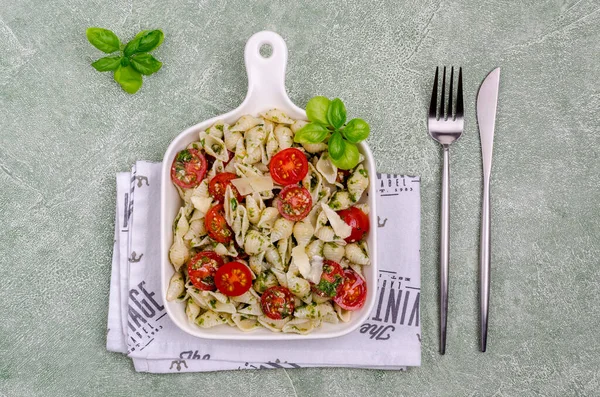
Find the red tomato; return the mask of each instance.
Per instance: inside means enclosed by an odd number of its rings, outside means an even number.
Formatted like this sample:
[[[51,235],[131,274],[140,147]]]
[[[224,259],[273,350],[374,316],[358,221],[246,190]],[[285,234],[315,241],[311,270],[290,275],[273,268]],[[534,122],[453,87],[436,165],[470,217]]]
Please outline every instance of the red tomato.
[[[232,238],[232,232],[227,223],[224,214],[224,208],[223,204],[219,204],[214,206],[210,209],[206,215],[205,220],[205,227],[209,236],[216,241],[222,243],[228,243]]]
[[[276,154],[271,160],[269,166],[271,177],[277,183],[281,185],[286,185],[295,184],[302,180],[306,175],[308,171],[308,162],[303,152],[295,148],[287,148]]]
[[[184,149],[176,155],[171,168],[171,178],[173,182],[182,188],[186,189],[195,187],[199,185],[204,177],[207,167],[207,163],[203,154],[194,149]]]
[[[188,273],[190,280],[194,286],[202,290],[215,290],[215,282],[214,277],[219,267],[223,265],[223,260],[219,255],[212,251],[203,251],[196,254],[188,263]]]
[[[349,176],[351,175],[351,171],[349,170],[344,170],[338,169],[336,178],[336,182],[338,182],[344,184]]]
[[[215,283],[218,290],[225,295],[230,296],[238,296],[243,294],[251,288],[252,284],[252,274],[249,268],[245,265],[239,262],[229,262],[218,269],[215,278]]]
[[[276,286],[266,289],[261,298],[261,305],[263,313],[268,317],[275,320],[282,319],[292,315],[295,307],[294,298],[289,289],[281,286]]]
[[[350,236],[344,240],[349,243],[355,242],[363,238],[369,231],[370,227],[369,218],[363,211],[356,207],[352,207],[347,209],[343,210],[337,212],[341,218],[345,221],[345,223],[352,227],[352,231]]]
[[[236,195],[238,202],[241,202],[243,198],[239,193],[235,187],[231,182],[231,180],[239,178],[236,174],[227,172],[217,174],[215,177],[213,177],[209,183],[209,193],[218,201],[222,203],[224,199],[225,191],[226,193],[227,186],[231,186],[233,193]]]
[[[281,215],[288,220],[297,221],[301,220],[307,216],[312,207],[312,198],[310,193],[306,188],[296,185],[289,185],[282,189],[278,196],[277,207]]]
[[[334,297],[343,281],[344,276],[344,272],[341,266],[336,262],[328,260],[324,260],[323,269],[319,284],[313,285],[312,290],[318,295],[324,297]]]
[[[337,291],[337,295],[333,299],[339,306],[346,310],[354,311],[359,309],[364,305],[366,298],[367,288],[365,280],[360,275],[350,268],[344,270],[344,279]]]

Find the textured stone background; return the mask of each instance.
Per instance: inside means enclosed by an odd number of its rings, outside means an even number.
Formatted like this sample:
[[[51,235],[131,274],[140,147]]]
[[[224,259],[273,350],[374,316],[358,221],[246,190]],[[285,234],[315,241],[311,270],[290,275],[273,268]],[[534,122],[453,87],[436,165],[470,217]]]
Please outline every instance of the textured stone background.
[[[0,0],[0,262],[2,271],[0,295],[0,396],[133,395],[169,394],[338,396],[457,395],[600,395],[600,265],[600,234],[599,81],[600,4],[597,0],[399,1],[321,1],[280,3],[273,1],[170,1]],[[236,107],[245,96],[246,80],[242,57],[245,40],[263,28],[277,31],[286,39],[290,52],[287,85],[291,99],[302,107],[315,94],[343,97],[352,115],[370,120],[373,132],[369,139],[381,171],[422,175],[422,277],[423,366],[407,373],[342,369],[245,372],[159,376],[135,373],[128,358],[104,350],[114,212],[115,172],[128,169],[135,159],[160,160],[170,140],[186,127]],[[447,356],[437,354],[437,261],[440,149],[426,134],[425,114],[435,65],[462,65],[465,69],[467,122],[464,136],[452,149],[452,200],[451,292]],[[481,180],[479,142],[474,103],[480,81],[496,66],[503,67],[493,170],[493,258],[492,305],[489,353],[477,351],[477,259]],[[142,29],[162,27],[167,38],[156,54],[166,65],[158,74],[147,79],[138,95],[126,95],[107,74],[96,73],[88,64],[102,55],[87,43],[84,33],[88,26],[106,26],[126,40]]]

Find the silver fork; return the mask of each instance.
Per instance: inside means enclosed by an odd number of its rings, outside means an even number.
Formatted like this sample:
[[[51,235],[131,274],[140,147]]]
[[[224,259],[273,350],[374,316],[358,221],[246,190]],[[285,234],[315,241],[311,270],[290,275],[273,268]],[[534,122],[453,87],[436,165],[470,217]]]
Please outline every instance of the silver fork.
[[[463,132],[464,126],[464,112],[462,78],[462,68],[459,68],[458,85],[456,96],[456,109],[453,116],[453,66],[451,70],[447,110],[445,105],[446,67],[444,67],[443,72],[440,103],[438,108],[438,80],[439,68],[436,68],[435,77],[432,94],[428,117],[428,130],[431,137],[443,146],[443,162],[441,208],[440,251],[440,353],[445,355],[448,305],[448,275],[449,253],[449,185],[450,176],[449,163],[449,146],[459,138]]]

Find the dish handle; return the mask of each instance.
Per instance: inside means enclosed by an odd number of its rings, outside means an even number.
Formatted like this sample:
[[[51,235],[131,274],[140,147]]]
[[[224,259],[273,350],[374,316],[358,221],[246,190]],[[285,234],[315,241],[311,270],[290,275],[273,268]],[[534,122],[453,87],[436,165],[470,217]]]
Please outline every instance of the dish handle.
[[[243,104],[254,103],[265,104],[270,106],[276,104],[281,103],[282,99],[285,103],[291,104],[285,89],[285,73],[287,64],[288,52],[286,44],[283,38],[275,32],[269,31],[256,32],[246,43],[244,55],[248,78],[248,92]],[[272,49],[271,55],[267,57],[263,56],[260,52],[262,45],[269,45]]]

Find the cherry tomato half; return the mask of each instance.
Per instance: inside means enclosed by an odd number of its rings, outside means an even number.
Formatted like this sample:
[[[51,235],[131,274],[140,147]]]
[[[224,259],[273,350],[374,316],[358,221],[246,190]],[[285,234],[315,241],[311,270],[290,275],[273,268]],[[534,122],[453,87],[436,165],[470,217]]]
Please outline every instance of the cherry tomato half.
[[[304,219],[310,211],[312,207],[312,198],[310,193],[306,188],[296,185],[289,185],[282,189],[278,196],[277,207],[281,215],[285,218],[292,221],[298,221]]]
[[[295,184],[302,180],[306,175],[308,171],[308,162],[303,152],[295,148],[287,148],[276,154],[271,160],[269,166],[271,177],[277,183],[281,185],[286,185]]]
[[[344,276],[344,272],[341,266],[336,262],[329,260],[325,260],[323,264],[323,269],[319,283],[312,286],[312,290],[318,295],[324,297],[335,297],[339,288],[343,281]]]
[[[267,288],[261,297],[261,307],[264,314],[271,319],[277,320],[285,318],[292,315],[295,307],[294,298],[290,291],[286,287],[278,286]]]
[[[223,266],[223,260],[219,255],[212,251],[203,251],[196,254],[188,263],[188,275],[193,285],[199,289],[213,291],[216,287],[214,278],[218,268]]]
[[[206,157],[195,149],[184,149],[176,155],[171,168],[171,178],[173,182],[182,188],[187,189],[195,187],[199,185],[204,177],[207,167]]]
[[[346,310],[354,311],[360,309],[364,304],[366,299],[367,289],[365,280],[357,273],[349,268],[344,270],[344,279],[337,291],[337,295],[333,299],[339,306]]]
[[[214,240],[221,243],[228,243],[232,238],[232,231],[226,221],[224,213],[224,208],[223,204],[219,204],[214,206],[210,209],[206,215],[205,220],[205,227],[209,236]]]
[[[249,268],[245,265],[239,262],[229,262],[218,269],[215,276],[215,283],[218,290],[225,295],[230,296],[238,296],[243,294],[251,288],[252,284],[252,274]]]
[[[236,174],[227,172],[217,174],[215,177],[213,177],[209,183],[209,193],[212,195],[214,199],[222,203],[223,202],[227,186],[231,186],[233,192],[236,196],[239,203],[243,198],[239,193],[235,187],[231,182],[231,180],[239,178]]]
[[[336,212],[352,229],[351,235],[344,240],[349,243],[355,242],[361,239],[369,232],[370,228],[369,218],[363,211],[356,207],[352,207],[347,209]]]

